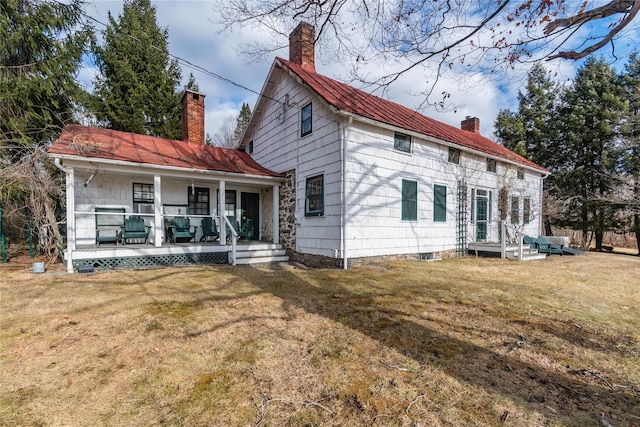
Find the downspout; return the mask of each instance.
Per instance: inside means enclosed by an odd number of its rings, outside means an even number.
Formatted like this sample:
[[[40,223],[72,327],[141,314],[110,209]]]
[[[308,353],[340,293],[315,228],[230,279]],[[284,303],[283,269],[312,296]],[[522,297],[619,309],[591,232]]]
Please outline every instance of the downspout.
[[[55,157],[54,162],[55,166],[65,173],[66,179],[66,202],[67,206],[66,210],[67,220],[67,244],[66,263],[67,273],[73,273],[73,265],[72,260],[75,247],[75,198],[73,193],[74,177],[74,170],[71,168],[67,168],[62,165],[59,157]]]
[[[349,128],[352,123],[353,119],[350,115],[347,125],[343,125],[342,133],[340,143],[340,153],[341,175],[341,192],[342,196],[341,213],[341,231],[340,235],[341,247],[343,262],[343,269],[348,270],[348,262],[346,238],[347,236],[347,220],[346,216],[347,214],[348,202],[346,190],[347,189],[346,174],[346,147]]]

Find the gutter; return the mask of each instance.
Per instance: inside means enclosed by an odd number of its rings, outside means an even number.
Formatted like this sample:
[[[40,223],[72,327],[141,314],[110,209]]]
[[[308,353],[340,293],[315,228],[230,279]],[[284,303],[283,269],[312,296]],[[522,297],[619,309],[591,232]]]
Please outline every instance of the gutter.
[[[269,182],[283,182],[285,177],[278,177],[265,175],[245,174],[234,172],[228,172],[211,170],[207,170],[191,168],[181,168],[169,166],[157,165],[146,163],[138,163],[116,160],[112,160],[100,158],[90,158],[78,156],[63,155],[59,157],[54,157],[57,166],[59,163],[59,159],[66,159],[71,161],[84,162],[93,162],[106,164],[116,166],[142,168],[140,167],[151,169],[148,174],[155,174],[157,170],[171,171],[176,173],[183,177],[185,172],[189,172],[195,175],[200,176],[204,174],[216,175],[225,178],[245,178],[261,180],[265,180]]]

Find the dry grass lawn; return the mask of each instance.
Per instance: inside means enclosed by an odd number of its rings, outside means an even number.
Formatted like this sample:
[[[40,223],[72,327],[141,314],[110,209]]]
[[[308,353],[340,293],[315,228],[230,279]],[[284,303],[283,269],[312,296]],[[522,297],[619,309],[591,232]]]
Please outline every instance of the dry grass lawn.
[[[543,262],[519,263],[496,259],[452,259],[439,262],[399,262],[342,271],[305,269],[292,265],[250,267],[208,266],[68,275],[58,265],[43,274],[32,274],[30,263],[0,265],[0,426],[140,426],[147,425],[194,426],[495,426],[640,426],[640,257],[590,253],[579,257],[553,257]]]

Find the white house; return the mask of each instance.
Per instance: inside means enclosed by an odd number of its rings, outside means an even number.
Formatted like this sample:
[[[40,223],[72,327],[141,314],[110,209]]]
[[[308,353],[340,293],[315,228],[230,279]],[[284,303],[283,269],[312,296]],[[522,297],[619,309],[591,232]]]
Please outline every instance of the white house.
[[[464,253],[474,242],[496,242],[524,234],[538,235],[541,227],[542,184],[549,171],[479,134],[478,118],[465,118],[460,129],[439,122],[398,104],[388,101],[316,73],[314,63],[314,27],[303,22],[291,33],[289,59],[275,58],[266,79],[241,145],[257,163],[286,177],[280,188],[279,240],[293,257],[306,262],[347,266],[357,262],[388,257],[415,257],[428,258],[455,253]],[[509,225],[502,240],[501,221]]]
[[[57,166],[66,173],[66,222],[67,246],[63,254],[68,272],[81,268],[134,267],[196,263],[243,263],[287,259],[278,239],[278,196],[283,176],[259,165],[244,151],[212,147],[204,145],[204,95],[188,91],[183,98],[182,132],[184,141],[178,141],[106,129],[71,124],[64,128],[60,137],[49,150]],[[237,238],[226,238],[237,229],[244,241],[236,248]],[[217,235],[205,232],[207,223],[216,225]],[[180,218],[180,225],[189,224],[180,234],[175,218]],[[126,230],[130,224],[141,226],[136,230]]]

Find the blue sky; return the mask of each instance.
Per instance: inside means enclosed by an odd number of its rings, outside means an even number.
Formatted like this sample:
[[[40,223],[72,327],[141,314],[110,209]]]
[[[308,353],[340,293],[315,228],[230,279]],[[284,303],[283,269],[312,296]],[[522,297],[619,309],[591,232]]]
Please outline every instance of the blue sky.
[[[288,57],[288,51],[283,49],[260,61],[249,63],[247,59],[238,53],[238,46],[274,36],[255,27],[242,30],[224,29],[214,21],[217,15],[212,0],[193,0],[179,1],[162,0],[151,2],[156,8],[158,25],[168,28],[170,53],[248,88],[251,92],[182,65],[183,80],[187,79],[189,72],[193,71],[202,93],[206,94],[205,103],[206,113],[205,126],[208,133],[213,134],[219,129],[225,117],[237,115],[243,102],[247,102],[253,110],[259,92],[275,56]],[[500,109],[517,107],[517,92],[526,82],[526,68],[512,73],[509,80],[495,81],[482,79],[480,75],[453,75],[440,79],[438,90],[451,92],[451,103],[460,107],[443,113],[428,108],[424,114],[451,125],[458,127],[466,115],[480,117],[482,135],[492,138],[493,124]],[[409,74],[395,83],[384,97],[412,108],[420,106],[423,98],[413,95],[417,92],[415,82],[425,77],[419,74]],[[85,12],[99,21],[107,23],[109,10],[115,18],[122,12],[122,0],[98,0],[86,4]],[[322,52],[316,51],[316,68],[319,73],[335,78],[346,74],[347,66],[323,63]],[[573,77],[576,64],[565,61],[554,61],[550,65],[560,81]],[[78,77],[81,83],[90,89],[96,70],[87,63]],[[98,24],[93,23],[98,30],[104,29]]]

